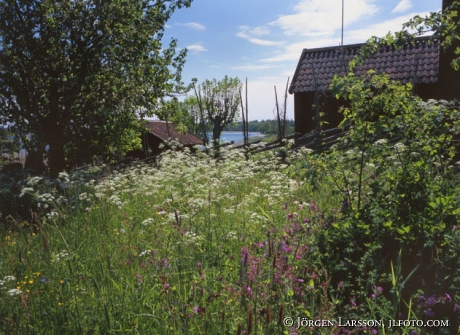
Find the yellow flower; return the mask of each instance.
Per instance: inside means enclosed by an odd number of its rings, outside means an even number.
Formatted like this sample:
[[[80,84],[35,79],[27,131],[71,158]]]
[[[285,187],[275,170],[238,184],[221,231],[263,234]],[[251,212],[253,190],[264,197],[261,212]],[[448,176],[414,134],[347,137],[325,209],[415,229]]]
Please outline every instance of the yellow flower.
[[[29,277],[26,275],[23,277],[26,279]]]
[[[16,289],[20,290],[21,288],[21,286],[17,286]]]
[[[34,274],[37,278],[40,274],[40,272],[35,272]]]
[[[26,293],[30,293],[30,290],[26,290]]]
[[[63,303],[61,302],[58,303],[59,306],[63,306]]]
[[[64,280],[61,279],[60,282],[62,285],[64,282]]]
[[[29,280],[29,284],[33,284],[35,282],[33,280]]]

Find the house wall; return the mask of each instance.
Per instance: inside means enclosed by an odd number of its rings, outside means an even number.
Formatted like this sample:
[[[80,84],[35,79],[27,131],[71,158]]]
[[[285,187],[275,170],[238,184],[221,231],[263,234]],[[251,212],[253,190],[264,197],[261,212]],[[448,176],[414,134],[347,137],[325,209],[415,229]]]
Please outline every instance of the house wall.
[[[454,71],[451,65],[452,60],[458,58],[460,55],[455,55],[455,49],[460,47],[460,41],[456,40],[452,40],[452,45],[449,49],[445,51],[441,49],[440,54],[439,81],[440,84],[437,91],[437,98],[447,100],[460,99],[460,71]],[[454,0],[443,0],[443,9],[453,4]],[[460,34],[460,25],[457,29],[457,34]]]
[[[305,134],[315,130],[317,126],[316,120],[315,97],[315,92],[294,93],[294,100],[295,132]],[[319,110],[323,115],[321,118],[322,122],[321,129],[324,130],[338,127],[343,118],[341,114],[338,112],[341,106],[347,105],[343,99],[338,100],[325,93],[320,93],[318,98]]]
[[[294,110],[295,128],[295,132],[303,134],[310,132],[316,129],[316,120],[314,106],[315,96],[314,92],[304,92],[300,93],[294,93]]]

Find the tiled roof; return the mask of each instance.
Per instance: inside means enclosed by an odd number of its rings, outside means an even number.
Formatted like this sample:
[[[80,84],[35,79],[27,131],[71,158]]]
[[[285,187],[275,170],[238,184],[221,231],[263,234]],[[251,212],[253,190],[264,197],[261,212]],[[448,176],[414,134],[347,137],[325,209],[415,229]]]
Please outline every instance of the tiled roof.
[[[149,132],[164,141],[168,140],[169,138],[173,138],[178,140],[182,145],[199,145],[203,144],[203,140],[195,135],[189,132],[183,134],[175,130],[173,123],[164,121],[147,121],[146,126],[149,130]]]
[[[440,48],[439,39],[435,39],[429,44],[430,37],[421,37],[416,39],[415,45],[406,44],[399,51],[392,46],[385,47],[367,58],[355,71],[358,75],[365,74],[368,70],[373,69],[378,73],[387,73],[391,79],[398,80],[404,83],[436,83],[438,79],[439,57]],[[341,47],[332,47],[313,49],[304,49],[289,89],[290,93],[304,92],[321,91],[327,90],[335,74],[344,75],[349,72],[348,62],[356,55],[363,44],[355,44]]]

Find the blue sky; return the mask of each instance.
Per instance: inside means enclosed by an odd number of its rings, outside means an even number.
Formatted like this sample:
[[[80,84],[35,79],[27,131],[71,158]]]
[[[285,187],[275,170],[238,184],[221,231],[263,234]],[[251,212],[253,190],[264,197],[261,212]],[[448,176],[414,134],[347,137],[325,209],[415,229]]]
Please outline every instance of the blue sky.
[[[221,79],[226,75],[239,78],[243,81],[248,77],[248,90],[249,116],[250,120],[273,119],[275,104],[274,86],[276,85],[279,99],[282,100],[288,76],[292,79],[299,58],[303,49],[339,45],[341,40],[342,12],[342,0],[194,0],[190,8],[176,11],[168,23],[165,33],[165,43],[172,37],[177,38],[179,48],[189,49],[183,75],[184,82],[189,83],[193,77],[201,82],[207,79]],[[344,0],[344,44],[362,43],[372,36],[382,36],[401,29],[402,24],[415,15],[424,15],[441,9],[442,0]],[[288,103],[288,116],[293,119],[293,97],[289,94]]]

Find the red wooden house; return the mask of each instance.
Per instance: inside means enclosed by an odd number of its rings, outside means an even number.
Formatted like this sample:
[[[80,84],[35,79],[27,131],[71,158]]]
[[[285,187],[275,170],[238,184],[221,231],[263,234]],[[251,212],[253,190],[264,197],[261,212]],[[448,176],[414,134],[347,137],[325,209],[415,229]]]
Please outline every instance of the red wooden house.
[[[399,50],[392,46],[382,48],[376,53],[366,58],[362,65],[355,69],[356,74],[363,74],[372,68],[377,73],[387,73],[391,79],[397,80],[403,83],[412,83],[415,94],[425,100],[430,99],[440,99],[451,100],[455,98],[460,99],[460,71],[454,71],[451,66],[451,61],[455,57],[453,51],[455,45],[446,53],[440,48],[440,38],[418,37],[414,44],[406,44]],[[294,95],[295,132],[305,134],[319,129],[319,112],[325,113],[320,119],[327,122],[322,129],[336,128],[342,119],[338,111],[339,107],[343,105],[345,101],[339,101],[330,96],[328,88],[334,75],[346,75],[349,71],[349,61],[356,56],[363,43],[343,46],[309,49],[303,50],[290,86],[289,92]],[[453,0],[443,0],[443,9],[452,4]]]

